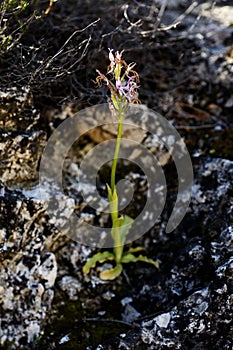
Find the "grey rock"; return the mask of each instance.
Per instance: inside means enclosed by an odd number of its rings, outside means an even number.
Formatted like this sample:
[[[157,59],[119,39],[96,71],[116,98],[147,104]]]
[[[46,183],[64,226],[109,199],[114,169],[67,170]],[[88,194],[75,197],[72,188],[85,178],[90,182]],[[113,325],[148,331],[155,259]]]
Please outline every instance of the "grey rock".
[[[174,260],[173,266],[163,285],[157,287],[162,300],[170,297],[175,305],[156,316],[141,322],[139,332],[129,331],[123,339],[118,339],[118,346],[112,345],[103,349],[138,349],[143,350],[180,349],[184,350],[209,349],[232,349],[232,343],[233,329],[231,325],[233,314],[233,299],[232,294],[233,282],[232,278],[233,274],[233,243],[231,189],[233,169],[233,162],[222,159],[211,159],[205,158],[198,161],[195,166],[196,172],[193,196],[190,212],[186,215],[184,227],[193,229],[192,224],[194,219],[198,222],[204,223],[205,234],[201,233],[194,238],[189,238],[184,234],[187,243]]]
[[[75,278],[71,276],[67,276],[67,275],[62,277],[58,284],[62,291],[66,292],[69,297],[70,300],[77,300],[80,292],[83,288],[83,285]]]
[[[38,110],[34,107],[33,102],[33,96],[31,92],[29,87],[11,88],[0,91],[0,129],[3,129],[5,131],[18,131],[27,132],[33,129],[38,122],[40,116]]]
[[[36,131],[32,132],[26,132],[22,133],[14,132],[0,132],[0,156],[1,160],[0,165],[0,174],[1,180],[5,183],[9,183],[14,184],[30,180],[36,180],[38,176],[37,170],[38,166],[38,163],[45,145],[46,134],[41,131]]]
[[[46,133],[40,130],[37,130],[40,117],[38,110],[34,107],[32,93],[28,87],[23,87],[19,88],[11,88],[4,91],[0,91],[0,179],[5,183],[9,183],[16,184],[30,180],[36,180],[38,176],[37,171],[38,163],[45,145]]]
[[[0,198],[1,206],[0,214],[1,218],[0,241],[1,259],[0,272],[0,298],[1,332],[0,343],[2,346],[7,343],[12,342],[12,349],[21,347],[24,348],[25,344],[29,343],[39,336],[41,329],[41,322],[45,319],[47,311],[50,309],[53,298],[53,290],[51,289],[54,285],[57,274],[57,265],[55,255],[47,250],[45,246],[46,238],[46,230],[44,213],[45,207],[38,201],[27,199],[19,192],[15,191],[11,191],[3,185],[1,185],[1,194]],[[54,234],[53,230],[50,226],[50,235]]]

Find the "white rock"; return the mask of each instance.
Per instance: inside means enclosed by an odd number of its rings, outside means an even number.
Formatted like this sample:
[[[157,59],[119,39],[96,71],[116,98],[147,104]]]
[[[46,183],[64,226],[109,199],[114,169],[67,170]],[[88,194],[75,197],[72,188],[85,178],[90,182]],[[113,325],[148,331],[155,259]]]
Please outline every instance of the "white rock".
[[[50,288],[54,286],[55,280],[57,276],[57,264],[55,256],[53,253],[49,253],[48,257],[47,258],[39,267],[37,271],[37,275],[43,280],[46,280],[45,286],[46,288]]]
[[[29,343],[36,339],[39,335],[40,331],[40,327],[38,323],[33,323],[29,324],[29,325],[26,330],[28,334],[28,341]]]
[[[170,313],[164,313],[160,315],[155,318],[155,321],[158,326],[162,328],[167,328],[167,327],[169,323],[171,318]]]

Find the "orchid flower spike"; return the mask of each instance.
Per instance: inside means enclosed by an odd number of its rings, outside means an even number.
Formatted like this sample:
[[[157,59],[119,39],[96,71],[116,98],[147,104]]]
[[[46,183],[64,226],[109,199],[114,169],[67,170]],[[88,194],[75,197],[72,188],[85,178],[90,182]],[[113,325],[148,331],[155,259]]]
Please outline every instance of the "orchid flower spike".
[[[117,111],[119,108],[119,104],[127,105],[129,103],[140,103],[139,98],[138,100],[139,77],[138,73],[132,69],[135,67],[136,63],[127,64],[122,58],[123,51],[116,51],[114,55],[113,49],[109,49],[109,59],[110,63],[107,70],[107,75],[111,75],[113,78],[109,78],[98,70],[97,71],[98,75],[95,81],[98,83],[99,87],[103,81],[108,87],[111,93],[111,101],[114,107]]]

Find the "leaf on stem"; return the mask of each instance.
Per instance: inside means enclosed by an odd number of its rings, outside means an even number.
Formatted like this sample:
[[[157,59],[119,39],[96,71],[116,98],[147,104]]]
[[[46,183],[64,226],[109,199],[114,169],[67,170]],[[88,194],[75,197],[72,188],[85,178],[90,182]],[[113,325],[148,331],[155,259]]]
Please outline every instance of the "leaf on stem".
[[[109,200],[111,203],[112,199],[112,191],[110,186],[106,183],[106,184],[108,195]]]
[[[120,237],[121,245],[123,246],[125,243],[126,237],[130,230],[132,226],[134,220],[130,217],[126,215],[123,218],[119,218],[119,225],[120,233]],[[121,222],[120,220],[121,219]]]
[[[83,269],[82,269],[84,274],[88,274],[90,271],[90,269],[95,267],[97,262],[102,263],[103,263],[108,260],[114,260],[115,258],[114,254],[108,251],[103,251],[105,252],[100,252],[94,255],[89,259],[87,261],[83,267]]]
[[[112,190],[108,184],[106,184],[108,193],[108,196],[110,208],[110,212],[113,217],[117,217],[118,215],[118,197],[117,192],[115,187],[113,190],[112,192]]]

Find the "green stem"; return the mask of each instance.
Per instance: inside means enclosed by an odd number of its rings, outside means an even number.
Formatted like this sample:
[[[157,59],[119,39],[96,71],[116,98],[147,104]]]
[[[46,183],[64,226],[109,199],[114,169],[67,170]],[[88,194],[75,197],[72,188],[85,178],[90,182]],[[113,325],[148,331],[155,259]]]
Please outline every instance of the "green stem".
[[[111,172],[111,188],[113,194],[115,187],[115,185],[116,170],[118,158],[120,148],[120,144],[122,135],[122,130],[123,112],[122,107],[120,107],[119,112],[118,130],[117,137],[116,145],[115,150],[113,162]]]
[[[115,192],[115,196],[116,203],[114,212],[112,211],[111,210],[112,225],[113,223],[112,230],[112,235],[114,242],[114,253],[117,265],[119,263],[120,263],[122,256],[123,250],[123,246],[121,245],[120,232],[119,222],[118,218],[119,214],[118,209],[118,196],[116,190],[116,171],[118,158],[119,154],[120,146],[122,135],[122,130],[123,124],[122,126],[123,118],[123,109],[121,105],[119,107],[119,115],[118,128],[116,144],[113,162],[111,172],[111,190],[113,195]]]
[[[120,231],[119,222],[115,222],[115,226],[114,223],[112,229],[112,234],[114,242],[114,251],[115,259],[117,264],[121,262],[122,255],[123,251],[123,246],[121,244],[120,235]]]

